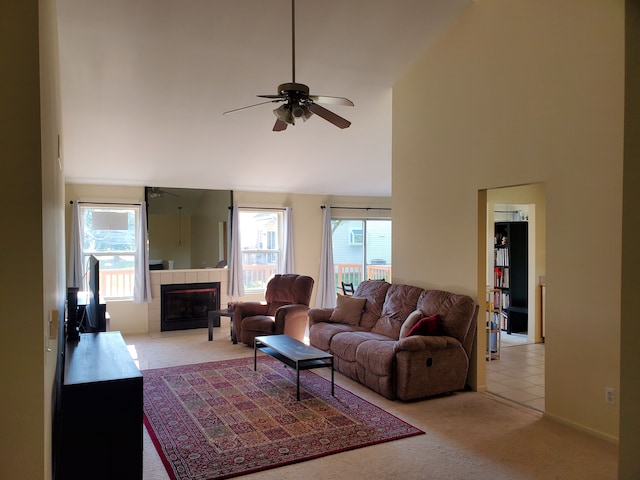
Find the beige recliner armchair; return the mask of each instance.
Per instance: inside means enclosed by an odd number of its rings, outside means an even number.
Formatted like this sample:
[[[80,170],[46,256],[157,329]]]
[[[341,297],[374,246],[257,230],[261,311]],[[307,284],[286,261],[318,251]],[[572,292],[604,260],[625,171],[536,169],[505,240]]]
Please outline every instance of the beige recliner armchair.
[[[268,282],[265,294],[265,302],[239,302],[234,305],[234,327],[238,341],[253,346],[255,336],[279,334],[286,334],[303,342],[309,319],[307,314],[311,297],[314,281],[311,277],[297,274],[277,274]]]

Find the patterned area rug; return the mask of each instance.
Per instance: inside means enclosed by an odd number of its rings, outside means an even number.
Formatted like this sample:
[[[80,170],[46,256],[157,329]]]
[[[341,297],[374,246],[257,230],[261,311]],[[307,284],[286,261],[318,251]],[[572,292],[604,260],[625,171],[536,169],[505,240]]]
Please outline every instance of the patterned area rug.
[[[143,371],[145,424],[171,478],[175,480],[210,480],[227,478],[307,460],[335,453],[424,433],[363,399],[337,386],[332,398],[330,381],[310,371],[300,373],[300,402],[296,401],[296,372],[270,357],[259,356],[257,373],[253,369],[253,358],[247,358]]]

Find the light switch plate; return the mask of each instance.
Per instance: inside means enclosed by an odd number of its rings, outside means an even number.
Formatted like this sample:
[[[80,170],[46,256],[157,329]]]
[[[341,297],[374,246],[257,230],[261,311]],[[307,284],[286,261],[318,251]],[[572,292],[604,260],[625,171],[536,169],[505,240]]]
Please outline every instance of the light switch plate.
[[[51,312],[49,322],[49,339],[56,339],[58,334],[59,324],[59,309],[52,309]]]

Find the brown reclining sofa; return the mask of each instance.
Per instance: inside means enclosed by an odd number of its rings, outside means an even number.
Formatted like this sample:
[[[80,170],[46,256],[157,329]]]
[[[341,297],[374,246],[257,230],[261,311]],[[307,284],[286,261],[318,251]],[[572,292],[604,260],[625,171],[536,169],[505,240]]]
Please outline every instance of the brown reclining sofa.
[[[333,354],[336,370],[388,398],[406,401],[464,389],[469,368],[471,352],[477,324],[478,304],[472,297],[438,290],[428,290],[413,286],[389,283],[378,280],[369,280],[361,283],[352,297],[338,296],[337,308],[315,308],[309,310],[309,339],[312,346]]]

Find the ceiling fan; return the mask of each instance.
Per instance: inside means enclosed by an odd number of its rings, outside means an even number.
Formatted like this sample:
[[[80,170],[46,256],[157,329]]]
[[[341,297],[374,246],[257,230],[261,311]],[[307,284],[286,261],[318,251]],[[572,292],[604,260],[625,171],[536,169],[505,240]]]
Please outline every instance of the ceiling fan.
[[[275,95],[256,95],[270,100],[267,101],[227,111],[222,114],[231,113],[269,103],[285,102],[273,111],[277,118],[272,131],[283,131],[290,125],[295,125],[295,120],[300,118],[304,121],[308,120],[312,115],[316,114],[338,127],[343,129],[350,126],[351,122],[318,104],[320,103],[350,106],[354,106],[353,102],[345,98],[341,97],[310,95],[308,86],[295,81],[295,0],[291,0],[292,22],[292,82],[279,85]]]
[[[146,187],[147,191],[147,198],[162,198],[166,196],[164,195],[169,195],[174,197],[178,197],[180,196],[176,194],[162,189],[158,187]]]

